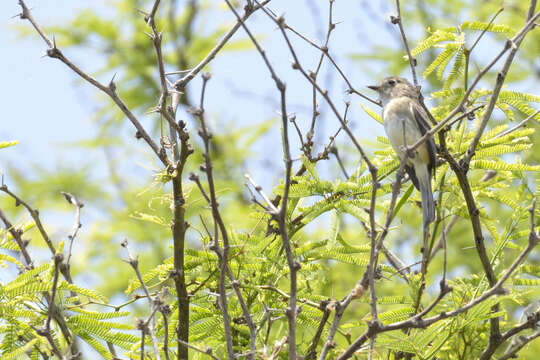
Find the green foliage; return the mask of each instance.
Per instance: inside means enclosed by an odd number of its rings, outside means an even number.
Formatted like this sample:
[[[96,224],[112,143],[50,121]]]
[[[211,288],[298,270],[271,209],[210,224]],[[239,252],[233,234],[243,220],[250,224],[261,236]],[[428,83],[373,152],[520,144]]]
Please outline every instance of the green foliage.
[[[95,119],[99,135],[71,146],[117,152],[106,159],[111,178],[95,180],[87,163],[74,170],[63,165],[53,171],[37,167],[31,179],[14,168],[9,177],[36,208],[65,215],[68,210],[58,191],[80,193],[98,215],[92,224],[84,225],[76,240],[85,251],[74,252],[72,267],[75,283],[60,279],[56,285],[55,304],[66,319],[67,328],[105,359],[113,359],[109,346],[114,346],[120,357],[140,358],[143,345],[151,359],[152,340],[137,328],[137,319],[148,319],[148,302],[138,277],[122,260],[126,257],[118,245],[127,236],[137,252],[143,280],[152,295],[159,294],[171,312],[165,320],[160,312],[155,315],[155,332],[161,352],[166,341],[172,358],[177,346],[178,306],[171,243],[171,181],[175,175],[149,160],[138,169],[137,176],[123,172],[122,161],[135,150],[121,139],[123,117],[107,103],[101,103]],[[298,315],[297,334],[301,356],[308,351],[329,300],[342,300],[362,277],[370,258],[370,208],[373,185],[370,173],[364,163],[347,179],[302,156],[305,174],[292,177],[286,223],[295,260],[301,265],[298,274]],[[246,200],[242,175],[255,144],[277,126],[274,118],[242,127],[212,116],[212,159],[218,200],[230,242],[229,268],[240,282],[240,288],[257,329],[256,347],[270,350],[286,336],[290,274],[274,218]],[[531,223],[526,210],[535,198],[540,201],[540,165],[529,155],[538,151],[536,125],[501,135],[518,121],[534,113],[540,96],[506,89],[500,92],[496,105],[501,112],[493,116],[479,142],[467,174],[479,212],[489,259],[499,278],[527,245]],[[389,351],[411,352],[419,359],[477,359],[488,343],[489,319],[499,317],[502,332],[520,323],[519,314],[539,296],[540,267],[533,257],[522,264],[505,285],[506,295],[492,297],[467,311],[422,329],[387,332],[376,337],[375,358],[387,358]],[[136,0],[115,1],[118,12],[129,15],[111,19],[83,10],[68,25],[53,29],[61,47],[85,47],[91,44],[112,51],[95,74],[104,75],[121,70],[125,73],[118,85],[120,95],[132,109],[141,113],[156,105],[160,90],[155,75],[155,55],[145,34],[146,24],[131,10],[140,5]],[[44,354],[52,357],[52,347],[38,332],[48,318],[46,299],[53,289],[54,261],[28,269],[13,252],[19,250],[9,229],[0,229],[0,265],[18,274],[0,285],[0,351],[2,359],[39,358]],[[183,268],[190,300],[190,344],[204,350],[208,346],[219,359],[226,353],[223,319],[218,299],[219,258],[211,248],[214,235],[212,213],[198,187],[184,180],[183,196],[188,228]],[[450,221],[457,219],[447,236],[447,272],[453,290],[424,317],[450,312],[479,297],[489,286],[476,253],[464,197],[455,175],[441,159],[433,184],[436,195],[438,218],[428,245],[432,247]],[[510,36],[516,24],[456,20],[454,26],[436,26],[411,50],[414,57],[430,56],[423,73],[439,90],[432,93],[434,117],[440,121],[457,105],[470,84],[460,81],[471,72],[469,46],[483,31]],[[377,268],[376,292],[379,319],[385,325],[407,319],[428,306],[438,295],[430,286],[439,282],[444,267],[440,251],[433,256],[425,280],[413,270],[406,281],[381,256]],[[410,182],[403,183],[384,245],[413,263],[418,262],[421,247],[419,194]],[[180,12],[169,20],[160,19],[157,25],[176,45],[164,50],[166,64],[188,69],[201,60],[222,36],[226,28],[220,25],[213,32],[182,32],[190,22],[189,14]],[[378,169],[375,214],[376,235],[381,235],[390,204],[392,185],[399,162],[387,139],[379,137],[370,158]],[[357,336],[364,332],[371,317],[368,293],[349,306],[328,358],[335,358]],[[473,121],[461,120],[445,133],[449,153],[459,160],[469,148],[485,110],[481,108]],[[249,350],[249,330],[230,281],[226,288],[235,351],[242,354]],[[16,221],[13,228],[37,250],[45,246],[32,220],[15,204],[2,202]],[[477,88],[471,94],[467,108],[488,103],[493,91]],[[195,151],[183,175],[196,170],[203,160],[199,143],[192,139]],[[53,318],[52,331],[54,344],[63,351],[68,347],[58,323]],[[228,43],[227,51],[249,50],[252,44],[244,38]],[[381,124],[382,120],[377,111],[362,105],[365,114]],[[315,349],[320,350],[330,330],[331,316]],[[378,58],[403,60],[382,48]],[[182,106],[192,106],[190,87],[182,99]],[[273,195],[283,194],[284,184],[274,187]],[[163,124],[155,120],[154,136]],[[203,359],[203,354],[192,352],[192,359]],[[357,358],[366,358],[367,350],[361,349]],[[17,142],[0,142],[1,149]],[[538,350],[538,344],[531,344],[530,354]],[[90,272],[98,279],[83,279]],[[485,180],[487,170],[496,172]],[[286,358],[286,345],[279,356]],[[195,128],[188,131],[195,138]]]
[[[509,26],[502,24],[489,24],[484,22],[476,21],[465,21],[459,26],[463,30],[469,29],[474,30],[508,34],[512,33],[513,31]]]

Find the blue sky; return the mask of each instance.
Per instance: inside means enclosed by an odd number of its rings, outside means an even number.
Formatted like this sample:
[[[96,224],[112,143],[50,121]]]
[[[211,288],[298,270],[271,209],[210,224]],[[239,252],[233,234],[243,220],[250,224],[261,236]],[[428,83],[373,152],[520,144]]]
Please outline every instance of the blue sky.
[[[1,1],[0,12],[2,16],[0,35],[4,55],[0,61],[1,75],[5,86],[2,97],[2,105],[3,111],[0,129],[0,139],[18,139],[20,144],[3,152],[0,162],[0,168],[5,155],[10,161],[24,162],[34,160],[49,164],[60,155],[56,144],[65,140],[67,135],[72,137],[90,130],[90,124],[85,120],[89,115],[89,108],[81,101],[73,84],[73,75],[53,61],[43,56],[46,47],[35,39],[24,39],[16,35],[15,27],[28,26],[18,18],[10,18],[20,12],[17,1]],[[92,1],[43,1],[32,4],[34,14],[37,19],[47,20],[46,24],[67,19],[78,8]]]

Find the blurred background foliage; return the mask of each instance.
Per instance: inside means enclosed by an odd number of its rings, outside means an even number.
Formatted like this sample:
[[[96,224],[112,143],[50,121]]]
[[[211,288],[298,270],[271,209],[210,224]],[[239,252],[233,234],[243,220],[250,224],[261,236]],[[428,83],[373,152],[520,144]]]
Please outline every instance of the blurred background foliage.
[[[60,160],[55,168],[40,167],[39,159],[24,169],[16,163],[2,164],[9,176],[3,180],[38,209],[55,239],[64,238],[71,224],[72,209],[59,194],[63,190],[77,195],[85,204],[82,229],[76,241],[72,269],[76,282],[99,291],[117,304],[128,299],[126,279],[134,278],[119,244],[126,237],[135,247],[143,274],[171,257],[171,185],[161,181],[162,168],[142,142],[133,140],[134,132],[120,111],[102,94],[92,98],[94,135],[68,143],[63,151],[101,152],[103,161],[64,166]],[[287,319],[278,312],[286,307],[286,299],[276,291],[261,289],[260,285],[287,290],[286,269],[279,242],[266,234],[268,217],[251,203],[243,175],[247,171],[271,193],[270,186],[279,185],[282,154],[276,131],[280,127],[272,110],[263,118],[253,118],[246,112],[240,120],[224,117],[207,105],[213,135],[212,154],[220,207],[234,242],[232,267],[246,282],[247,298],[258,306],[257,322],[276,321],[268,335],[271,343],[283,336]],[[120,97],[141,118],[156,140],[167,131],[164,120],[149,112],[157,103],[160,93],[155,54],[143,16],[135,9],[150,9],[151,1],[118,0],[109,2],[106,14],[89,9],[77,12],[69,22],[47,27],[47,33],[54,34],[59,47],[65,51],[91,52],[99,55],[89,64],[94,75],[102,80],[115,76]],[[299,297],[315,301],[343,297],[362,276],[368,254],[363,196],[350,192],[356,203],[335,205],[297,231],[292,239],[301,264]],[[535,191],[540,159],[539,131],[527,133],[518,153],[502,156],[510,165],[520,161],[531,165],[532,173],[501,168],[492,180],[482,181],[486,168],[479,165],[469,178],[480,203],[491,255],[502,251],[494,265],[499,273],[511,263],[525,242],[522,232],[527,230],[527,208]],[[501,7],[505,7],[494,23],[508,26],[508,33],[488,32],[470,57],[471,78],[502,48],[506,36],[522,27],[528,1],[447,0],[403,1],[403,21],[413,48],[437,29],[455,28],[466,21],[488,22]],[[199,0],[163,1],[156,26],[163,31],[165,68],[170,71],[191,69],[212,49],[233,22],[222,2]],[[351,38],[348,49],[336,49],[347,68],[371,82],[391,73],[411,77],[397,31],[386,15],[394,13],[394,1],[360,1],[360,8],[367,14],[375,14],[381,30],[397,41],[382,41],[368,29],[359,29],[360,34],[339,34]],[[461,290],[481,288],[482,268],[474,248],[473,237],[460,191],[443,164],[434,181],[446,183],[443,208],[446,226],[456,216],[455,224],[448,235],[448,277],[462,283]],[[194,268],[186,274],[193,287],[211,276],[216,265],[214,253],[208,251],[205,225],[212,224],[211,213],[198,189],[186,180],[186,206],[190,226],[187,237]],[[415,191],[396,217],[386,244],[409,264],[419,260],[421,246],[418,195]],[[304,199],[294,215],[310,212],[320,199],[330,197],[344,178],[333,156],[324,164],[316,165],[319,170],[298,179],[291,196]],[[540,32],[536,29],[527,36],[509,73],[505,89],[535,94],[540,76]],[[211,296],[204,292],[195,295],[192,323],[195,344],[213,336],[214,351],[223,351],[222,326]],[[412,304],[414,292],[391,271],[383,266],[382,278],[377,287],[387,303],[380,310],[389,312],[386,321],[399,319]],[[194,79],[184,92],[179,119],[186,119],[195,153],[189,160],[184,177],[203,163],[197,122],[185,111],[199,102],[200,78]],[[464,336],[454,337],[440,351],[444,358],[471,359],[482,350],[474,341],[487,336],[484,328],[455,325]],[[522,316],[523,306],[539,299],[537,271],[532,274],[530,286],[524,283],[503,302],[507,310],[504,321],[515,322]],[[336,341],[344,345],[362,331],[369,316],[368,298],[351,305]],[[446,94],[430,97],[431,93],[443,90],[456,60],[452,57],[437,77],[436,70],[421,80],[423,92],[431,106],[448,107],[452,98]],[[381,166],[387,166],[385,185],[393,179],[396,160],[386,143],[362,132],[357,124],[356,132]],[[304,305],[299,320],[299,343],[305,348],[313,337],[320,311]],[[218,56],[224,59],[240,59],[255,50],[241,30]],[[359,157],[344,135],[335,141],[349,174],[366,170],[358,169]],[[304,11],[325,20],[315,23],[313,37],[326,33],[327,1],[305,1]],[[326,106],[321,105],[323,119],[317,129],[316,151],[320,149],[337,126]],[[490,123],[491,128],[513,119],[512,127],[528,114],[502,104]],[[29,216],[5,196],[0,196],[0,205],[19,225],[28,222]],[[428,294],[436,294],[442,269],[441,252],[430,265]],[[343,85],[331,68],[325,67],[325,81],[335,98],[343,97]],[[442,51],[434,46],[417,55],[421,75]],[[268,54],[289,59],[283,48],[272,49],[267,32],[256,32]],[[358,99],[352,97],[353,123],[374,122],[360,107]],[[306,82],[303,95],[291,95],[310,112],[311,92]],[[474,122],[462,121],[450,136],[462,136],[475,127]],[[523,358],[534,358],[540,349],[537,341],[521,352]],[[239,345],[248,341],[246,326],[235,324]],[[26,233],[33,248],[43,247],[34,228]],[[272,1],[271,8],[288,16],[287,1]],[[465,48],[480,32],[462,28]],[[245,96],[245,101],[255,106],[268,102],[261,96]],[[320,178],[331,182],[330,191],[316,192]],[[480,84],[489,89],[498,73],[492,71]],[[23,36],[36,37],[27,24],[16,25]],[[266,162],[253,162],[254,151],[267,154]],[[230,96],[243,98],[232,91],[217,95],[224,104]],[[146,304],[133,303],[133,309],[139,314],[146,312]],[[399,341],[388,334],[384,341],[397,349]],[[453,137],[448,141],[457,155],[462,148]],[[530,266],[540,266],[538,251],[531,256]],[[462,86],[462,72],[455,74],[454,88]],[[378,213],[382,215],[389,198],[382,197]],[[210,290],[218,286],[215,275],[207,285]],[[538,98],[526,102],[529,107],[538,108]],[[335,7],[348,8],[348,2],[337,0]],[[241,315],[232,299],[233,318]],[[295,139],[293,158],[301,155]],[[538,130],[538,121],[529,121],[528,127]],[[155,289],[167,281],[155,278]],[[261,14],[257,14],[256,22],[269,21]],[[256,94],[259,84],[255,82],[249,92]],[[446,303],[460,302],[458,294]],[[464,352],[454,357],[453,350],[458,348]],[[307,132],[309,121],[299,124]],[[343,210],[350,205],[356,206],[354,211]],[[410,186],[405,183],[401,195]],[[208,309],[213,315],[202,316]],[[302,162],[295,161],[295,171]],[[302,180],[307,190],[302,194]],[[77,82],[76,87],[88,85]]]

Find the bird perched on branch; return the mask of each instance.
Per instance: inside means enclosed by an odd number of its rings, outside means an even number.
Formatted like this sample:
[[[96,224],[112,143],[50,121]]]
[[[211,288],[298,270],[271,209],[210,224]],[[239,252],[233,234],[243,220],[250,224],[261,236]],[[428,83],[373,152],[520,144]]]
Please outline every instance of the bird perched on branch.
[[[415,88],[404,78],[392,76],[384,79],[377,85],[367,87],[378,92],[383,109],[382,114],[383,124],[391,146],[402,160],[406,154],[406,147],[413,145],[430,129],[427,120],[427,116],[418,99],[418,94]],[[436,162],[436,148],[433,138],[429,137],[424,143],[407,155],[405,169],[414,185],[420,191],[422,203],[424,230],[435,218],[435,208],[431,184],[431,180]]]

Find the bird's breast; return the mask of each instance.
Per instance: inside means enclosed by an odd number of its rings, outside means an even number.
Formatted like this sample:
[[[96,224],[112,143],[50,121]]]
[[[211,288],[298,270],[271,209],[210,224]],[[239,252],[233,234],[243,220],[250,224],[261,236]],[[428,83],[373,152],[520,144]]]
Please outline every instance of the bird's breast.
[[[422,136],[419,130],[410,108],[410,100],[407,98],[396,98],[387,103],[383,110],[383,122],[386,134],[392,147],[399,157],[403,156],[402,148],[406,145],[409,146],[415,143]],[[423,155],[423,145],[418,149]]]

